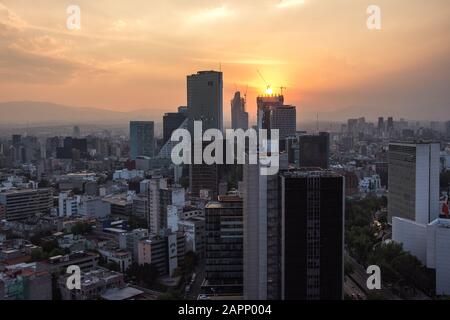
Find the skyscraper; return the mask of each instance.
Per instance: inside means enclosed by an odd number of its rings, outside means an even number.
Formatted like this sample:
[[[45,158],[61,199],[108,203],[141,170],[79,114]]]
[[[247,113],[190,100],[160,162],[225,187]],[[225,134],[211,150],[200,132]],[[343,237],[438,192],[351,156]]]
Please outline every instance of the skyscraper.
[[[378,130],[379,132],[383,132],[385,129],[384,117],[379,117],[378,120]]]
[[[139,156],[144,156],[153,157],[155,148],[154,141],[154,121],[130,121],[130,156],[133,161]]]
[[[205,284],[203,290],[211,292],[242,295],[243,269],[243,223],[242,198],[231,195],[225,196],[219,196],[218,202],[211,202],[205,206],[205,239],[206,243],[205,248],[206,261],[205,266]]]
[[[193,129],[193,121],[202,121],[203,126],[203,130],[214,128],[221,130],[223,130],[223,78],[222,72],[212,71],[201,71],[196,74],[190,75],[187,78],[187,88],[188,116],[190,124],[188,128]]]
[[[163,118],[163,145],[169,141],[173,132],[174,131],[180,127],[185,120],[187,116],[187,112],[177,112],[175,113],[166,113]]]
[[[386,128],[388,132],[391,132],[394,128],[394,122],[393,117],[388,117],[387,122],[387,128]]]
[[[317,135],[304,135],[299,137],[299,167],[313,167],[325,169],[328,169],[329,165],[329,139],[330,141],[329,133],[326,132],[322,132]]]
[[[279,136],[280,140],[291,136],[295,136],[296,132],[296,110],[295,106],[284,105],[284,97],[281,95],[265,95],[257,97],[257,106],[258,128],[270,130],[275,129],[279,129]]]
[[[339,300],[343,298],[343,284],[344,270],[343,266],[344,230],[344,209],[345,201],[343,177],[331,171],[312,171],[297,170],[281,173],[280,178],[281,231],[282,236],[281,253],[281,299],[286,300]]]
[[[266,176],[260,174],[261,165],[252,165],[246,164],[244,168],[243,180],[244,186],[244,210],[244,298],[248,300],[277,300],[281,298],[281,250],[281,224],[279,207],[278,186],[278,175]]]
[[[188,123],[188,128],[192,134],[193,130],[194,121],[202,121],[202,125],[203,131],[214,128],[223,131],[223,87],[222,72],[212,71],[201,71],[196,74],[191,75],[187,77]],[[191,194],[197,197],[201,189],[209,189],[215,197],[218,192],[218,170],[217,165],[195,164],[190,165],[189,173]]]
[[[239,91],[235,93],[234,97],[231,102],[232,127],[234,129],[240,129],[247,130],[248,128],[248,114],[245,110],[245,108],[246,102],[244,98],[242,98],[240,93]]]
[[[303,169],[292,171],[282,171],[279,175],[263,176],[259,174],[260,165],[244,165],[244,298],[250,300],[305,299],[342,299],[343,260],[344,188],[344,177],[329,171],[310,171]]]
[[[389,191],[388,212],[390,223],[394,216],[415,221],[419,223],[426,224],[438,218],[439,210],[439,173],[440,163],[439,161],[440,147],[439,143],[422,143],[391,143],[389,146],[389,157],[388,180]]]

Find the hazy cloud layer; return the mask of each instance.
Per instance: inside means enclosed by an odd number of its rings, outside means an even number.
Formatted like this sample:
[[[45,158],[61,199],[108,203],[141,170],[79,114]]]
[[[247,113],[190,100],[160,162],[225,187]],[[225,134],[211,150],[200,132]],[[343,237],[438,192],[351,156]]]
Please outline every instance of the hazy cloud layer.
[[[234,1],[198,0],[157,1],[141,0],[120,1],[100,0],[77,0],[81,9],[81,31],[66,30],[66,3],[58,0],[0,0],[0,86],[0,101],[27,100],[52,101],[69,105],[94,106],[124,111],[140,108],[161,108],[169,111],[186,103],[185,76],[201,69],[218,69],[221,65],[225,80],[224,104],[226,109],[236,87],[244,91],[248,84],[249,109],[254,114],[256,96],[266,85],[256,72],[258,68],[273,87],[287,86],[285,93],[287,102],[298,105],[300,117],[314,118],[317,112],[332,117],[346,117],[348,112],[359,112],[363,115],[385,110],[399,116],[414,118],[426,117],[433,118],[445,117],[450,106],[450,94],[446,87],[450,79],[450,3],[446,0],[377,0],[382,12],[382,31],[368,31],[366,25],[368,0],[238,0]]]

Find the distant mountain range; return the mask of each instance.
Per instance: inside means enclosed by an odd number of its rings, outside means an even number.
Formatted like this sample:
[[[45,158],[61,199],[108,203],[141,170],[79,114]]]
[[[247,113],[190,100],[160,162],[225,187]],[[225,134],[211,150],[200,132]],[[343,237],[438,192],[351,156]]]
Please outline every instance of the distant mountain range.
[[[161,124],[163,115],[169,110],[161,108],[141,109],[125,112],[115,111],[91,107],[81,107],[69,106],[46,102],[26,101],[0,103],[0,125],[4,127],[18,125],[50,125],[103,124],[125,124],[132,120],[150,120]],[[392,116],[397,120],[405,115],[386,107],[379,107],[375,108],[354,106],[323,112],[319,112],[318,116],[320,121],[335,122],[344,122],[350,118],[366,117],[368,121],[376,121],[379,116],[387,117]],[[298,122],[316,122],[317,112],[317,108],[307,106],[303,106],[297,110],[297,118]],[[430,116],[423,115],[420,119],[424,120],[437,120]],[[448,121],[449,116],[443,116],[442,119]],[[448,112],[443,111],[438,114],[448,114]],[[414,120],[406,116],[406,120]],[[229,124],[227,119],[225,125]],[[177,108],[173,108],[175,113]]]
[[[16,102],[8,102],[0,103],[0,125],[17,124],[49,125],[54,124],[73,124],[116,123],[127,122],[131,120],[148,120],[161,121],[162,114],[167,111],[160,109],[143,109],[125,112],[114,111],[90,107],[80,107],[68,106],[45,102],[22,101]]]

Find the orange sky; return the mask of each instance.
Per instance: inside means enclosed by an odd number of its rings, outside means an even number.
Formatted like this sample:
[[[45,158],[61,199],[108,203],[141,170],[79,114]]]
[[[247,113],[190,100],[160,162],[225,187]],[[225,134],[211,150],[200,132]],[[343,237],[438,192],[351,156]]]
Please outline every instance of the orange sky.
[[[450,2],[446,0],[250,0],[229,1],[201,0],[172,0],[164,1],[142,0],[115,1],[111,0],[76,0],[72,1],[50,0],[0,0],[0,101],[35,100],[78,106],[89,106],[123,111],[145,108],[171,111],[186,103],[185,75],[204,69],[218,69],[220,62],[224,73],[224,109],[228,111],[234,88],[244,91],[248,84],[249,110],[254,113],[256,95],[266,86],[257,73],[258,68],[272,87],[286,86],[286,102],[298,106],[300,118],[314,118],[316,112],[323,113],[355,106],[363,115],[375,108],[403,117],[439,117],[448,113],[450,102],[448,86],[450,78]],[[382,14],[382,30],[372,32],[366,28],[367,7],[372,4],[380,6]],[[66,27],[66,8],[71,3],[81,7],[81,31],[69,31]]]

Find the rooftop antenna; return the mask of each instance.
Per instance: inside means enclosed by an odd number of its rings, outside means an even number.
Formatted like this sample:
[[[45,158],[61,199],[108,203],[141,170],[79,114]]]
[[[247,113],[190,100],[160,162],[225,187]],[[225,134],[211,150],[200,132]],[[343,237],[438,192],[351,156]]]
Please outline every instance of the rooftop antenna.
[[[244,95],[244,99],[246,103],[247,100],[247,95],[248,89],[248,85],[247,83],[246,89]]]
[[[279,87],[281,94],[282,96],[283,94],[283,90],[287,89],[287,87],[281,86]]]

